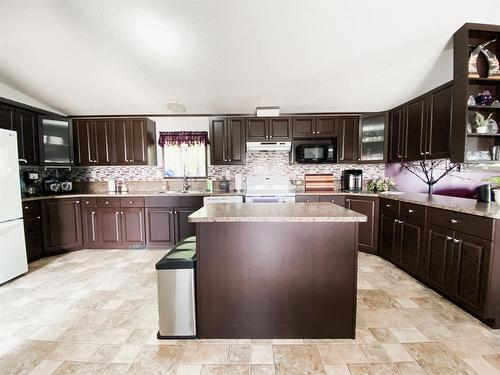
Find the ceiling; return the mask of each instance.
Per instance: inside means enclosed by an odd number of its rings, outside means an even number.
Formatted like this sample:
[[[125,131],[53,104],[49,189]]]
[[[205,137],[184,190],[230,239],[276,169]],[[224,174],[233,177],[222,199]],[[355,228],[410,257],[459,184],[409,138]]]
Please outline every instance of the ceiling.
[[[0,83],[69,115],[142,114],[168,114],[167,102],[177,101],[185,105],[187,114],[252,113],[257,105],[280,105],[282,113],[311,112],[362,112],[388,109],[452,78],[452,34],[465,22],[500,24],[500,0],[451,1],[447,0],[365,1],[234,1],[46,0],[0,0]]]

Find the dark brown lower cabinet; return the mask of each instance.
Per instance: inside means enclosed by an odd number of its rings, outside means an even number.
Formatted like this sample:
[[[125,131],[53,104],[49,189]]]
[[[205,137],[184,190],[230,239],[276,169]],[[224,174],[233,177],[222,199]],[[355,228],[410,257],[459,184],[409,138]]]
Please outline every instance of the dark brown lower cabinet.
[[[194,208],[179,208],[175,210],[175,219],[176,237],[177,241],[180,241],[191,236],[196,235],[196,225],[188,221],[188,216],[199,209],[196,207]]]
[[[464,305],[471,311],[478,313],[483,310],[486,299],[486,290],[488,286],[488,274],[490,267],[490,259],[492,248],[492,242],[483,239],[457,232],[455,232],[453,240],[453,271],[452,282],[453,288],[452,292],[454,297],[460,304]]]
[[[453,231],[449,229],[440,227],[435,225],[429,224],[427,228],[426,264],[426,268],[424,274],[425,280],[433,287],[447,296],[451,296],[452,269],[453,255]]]
[[[98,235],[99,247],[106,248],[122,248],[122,236],[120,208],[97,208],[97,221]]]
[[[25,243],[28,262],[31,262],[40,258],[44,255],[44,249],[41,214],[41,206],[39,201],[31,201],[23,204],[23,220],[25,239]]]
[[[145,245],[145,231],[144,208],[121,208],[120,215],[121,226],[122,240],[122,244],[126,247],[141,246]]]
[[[56,199],[44,201],[42,205],[43,230],[44,234],[44,249],[47,254],[71,250],[81,249],[83,245],[80,199],[76,198],[74,199]]]
[[[358,230],[358,250],[376,254],[378,247],[378,228],[379,206],[379,199],[375,197],[361,197],[347,196],[345,199],[345,206],[347,208],[367,216],[367,221],[359,223]]]
[[[396,237],[397,231],[397,224],[398,219],[393,216],[383,212],[380,216],[379,226],[380,224],[380,233],[379,252],[381,256],[394,263],[399,263],[397,259],[396,251],[398,238]]]
[[[328,202],[336,204],[340,206],[345,207],[345,196],[343,195],[321,195],[320,198],[320,202]]]
[[[400,228],[400,260],[401,268],[412,275],[417,275],[421,266],[422,251],[425,227],[425,223],[418,220],[404,218],[399,224]]]
[[[145,212],[146,218],[146,243],[150,246],[173,246],[175,243],[174,220],[174,212],[172,208],[146,208]]]

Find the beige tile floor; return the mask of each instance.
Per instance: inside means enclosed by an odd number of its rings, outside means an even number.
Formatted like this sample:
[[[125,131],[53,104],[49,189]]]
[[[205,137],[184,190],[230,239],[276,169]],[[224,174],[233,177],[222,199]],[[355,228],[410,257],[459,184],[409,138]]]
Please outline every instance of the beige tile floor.
[[[378,257],[360,253],[357,329],[357,340],[225,340],[157,341],[156,275],[153,264],[165,253],[160,251],[84,250],[41,260],[31,265],[29,274],[0,287],[0,374],[227,374],[354,374],[500,374],[500,331],[491,330],[390,264]]]

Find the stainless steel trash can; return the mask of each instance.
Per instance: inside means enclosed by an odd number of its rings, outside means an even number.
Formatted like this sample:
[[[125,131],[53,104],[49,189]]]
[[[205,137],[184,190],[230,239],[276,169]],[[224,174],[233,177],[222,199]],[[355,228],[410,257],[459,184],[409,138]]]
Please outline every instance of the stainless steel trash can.
[[[195,250],[174,250],[161,259],[156,265],[158,280],[158,297],[159,319],[159,326],[158,339],[196,338],[196,331],[195,278],[194,274],[196,259],[196,254]]]

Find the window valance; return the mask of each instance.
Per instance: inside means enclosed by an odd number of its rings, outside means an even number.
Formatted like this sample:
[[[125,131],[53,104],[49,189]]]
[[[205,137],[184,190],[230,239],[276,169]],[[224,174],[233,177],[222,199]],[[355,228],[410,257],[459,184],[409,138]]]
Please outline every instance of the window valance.
[[[208,132],[202,131],[163,131],[159,133],[159,138],[158,142],[159,146],[164,147],[165,145],[180,144],[184,143],[187,144],[209,144],[208,137]]]

